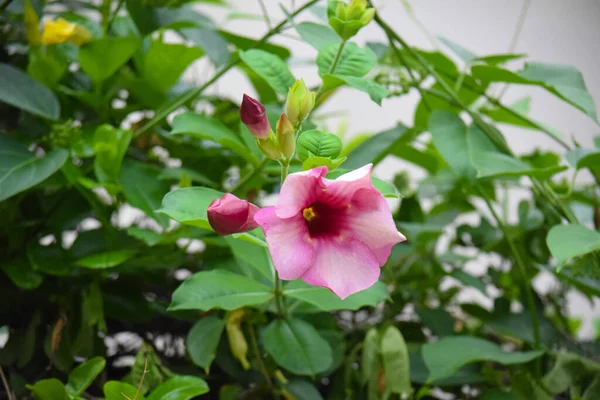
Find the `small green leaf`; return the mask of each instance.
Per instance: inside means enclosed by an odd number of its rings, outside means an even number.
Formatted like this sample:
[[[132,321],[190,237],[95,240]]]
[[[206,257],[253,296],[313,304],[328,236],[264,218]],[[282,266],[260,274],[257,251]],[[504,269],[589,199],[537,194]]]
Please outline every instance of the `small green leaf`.
[[[124,382],[114,381],[109,381],[104,385],[103,389],[106,400],[126,400],[126,395],[128,399],[133,399],[137,396],[137,400],[145,400],[144,394],[139,393],[136,387]]]
[[[478,58],[475,54],[456,43],[452,41],[441,36],[438,36],[438,39],[445,45],[449,48],[465,62],[469,63],[473,61]]]
[[[291,56],[291,52],[287,48],[268,42],[264,42],[251,38],[234,34],[228,31],[218,30],[218,32],[223,38],[236,47],[241,50],[250,50],[255,48],[263,50],[280,58],[286,61]]]
[[[50,90],[40,83],[36,81],[24,72],[10,65],[6,64],[0,63],[0,102],[6,103],[35,115],[52,120],[58,120],[60,113],[60,104],[55,94]]]
[[[600,250],[600,232],[590,229],[583,225],[575,224],[570,224],[566,225],[557,225],[551,228],[547,235],[546,242],[551,253],[560,263],[565,262],[571,258],[584,255],[594,251]]]
[[[402,146],[411,142],[413,138],[411,131],[407,129],[404,125],[400,124],[398,126],[382,132],[373,135],[369,137],[358,146],[348,155],[348,159],[345,164],[345,167],[351,169],[358,168],[369,163],[376,165],[385,158],[386,155],[394,151],[394,148]]]
[[[222,197],[223,193],[217,191],[212,189],[201,187],[193,187],[189,188],[178,189],[167,193],[163,199],[161,208],[157,212],[166,215],[174,220],[183,224],[202,228],[212,230],[208,222],[207,209],[211,202],[216,199]]]
[[[32,392],[37,400],[69,400],[70,398],[64,385],[57,379],[53,378],[54,379],[49,379],[41,380],[32,385],[28,387]]]
[[[302,168],[303,170],[307,170],[315,168],[321,166],[327,166],[329,171],[333,170],[340,166],[346,159],[346,157],[336,158],[332,159],[327,157],[310,157],[303,161]]]
[[[353,88],[368,94],[371,99],[376,103],[381,106],[382,99],[388,96],[388,92],[386,88],[379,84],[371,80],[354,76],[337,74],[333,75],[327,74],[322,75],[323,83],[323,90],[324,92],[332,90],[343,85],[347,85]]]
[[[383,362],[385,374],[385,389],[386,393],[394,393],[403,396],[408,396],[412,391],[410,379],[410,366],[408,349],[404,339],[400,331],[395,326],[390,326],[381,334],[380,345],[380,351]]]
[[[504,352],[497,344],[477,337],[465,336],[453,336],[443,338],[435,342],[425,344],[422,348],[422,355],[429,372],[428,382],[432,382],[438,379],[449,377],[461,367],[467,364],[482,361],[491,361],[503,364],[517,364],[526,363],[543,355],[542,351],[515,352],[511,353]]]
[[[307,302],[314,305],[323,311],[346,310],[357,310],[365,306],[374,307],[378,304],[387,299],[389,295],[385,285],[379,281],[369,288],[349,296],[344,301],[327,289],[320,287],[309,285],[300,280],[296,280],[284,286],[284,295]]]
[[[317,130],[310,130],[302,133],[297,142],[297,153],[300,160],[304,161],[311,157],[320,157],[335,158],[339,156],[342,148],[342,143],[339,137],[333,134],[327,133]]]
[[[176,375],[166,381],[157,387],[147,398],[147,400],[189,400],[201,395],[209,392],[209,388],[206,382],[202,379],[194,376]]]
[[[203,368],[208,375],[210,366],[215,358],[218,345],[223,331],[225,327],[225,321],[215,316],[208,316],[198,321],[190,330],[187,336],[186,345],[188,352],[194,364]]]
[[[417,307],[416,311],[423,324],[427,327],[431,329],[432,333],[437,336],[450,336],[454,334],[455,320],[449,312],[442,308],[437,308]]]
[[[542,382],[551,394],[557,395],[566,391],[574,384],[580,382],[588,376],[598,376],[600,373],[600,364],[592,360],[574,353],[564,352],[559,353],[555,364],[551,371],[543,378]]]
[[[340,39],[338,35],[329,26],[310,22],[302,22],[295,26],[296,30],[303,40],[313,47],[318,50],[332,43],[339,45]]]
[[[508,155],[493,151],[483,151],[481,152],[475,152],[471,154],[472,160],[477,173],[477,178],[488,178],[504,176],[505,177],[531,176],[543,180],[549,179],[554,175],[567,169],[567,166],[556,166],[545,168],[532,168],[529,164]]]
[[[100,357],[95,357],[86,361],[74,369],[69,375],[67,383],[67,390],[74,395],[81,395],[93,382],[96,378],[104,369],[106,362],[104,358]]]
[[[448,275],[458,280],[462,283],[466,285],[470,286],[480,291],[483,295],[487,295],[486,287],[484,283],[478,278],[470,274],[459,269],[455,269]]]
[[[43,276],[37,272],[33,270],[28,262],[21,260],[11,260],[2,263],[1,268],[16,286],[25,290],[31,290],[36,288],[43,282]]]
[[[292,379],[289,383],[285,385],[285,389],[294,396],[294,400],[323,400],[322,396],[315,386],[311,383],[307,381],[298,379]]]
[[[265,349],[278,364],[290,372],[300,375],[305,375],[314,376],[318,373],[327,370],[332,362],[332,351],[330,346],[326,340],[322,338],[312,325],[300,319],[292,318],[285,320],[278,319],[273,321],[264,329],[262,337]]]
[[[152,40],[148,50],[143,58],[142,63],[141,73],[147,83],[162,93],[166,93],[172,86],[176,84],[182,74],[193,61],[201,57],[204,53],[199,47],[190,47],[184,44],[169,43],[165,43],[159,40]]]
[[[376,55],[368,48],[361,48],[352,42],[346,43],[333,73],[346,76],[363,77],[373,68],[377,61]],[[319,75],[329,74],[332,65],[339,48],[339,44],[335,43],[331,43],[321,48],[317,57],[317,62]]]
[[[104,37],[104,38],[93,40],[82,46],[79,50],[79,62],[82,70],[88,74],[92,80],[98,83],[103,81],[110,77],[123,65],[130,59],[140,46],[141,42],[137,37]]]
[[[43,157],[37,157],[26,148],[19,143],[0,138],[0,202],[14,195],[32,187],[42,182],[59,170],[66,161],[68,157],[68,151],[63,149],[59,149],[51,151]]]
[[[570,165],[577,169],[588,168],[592,170],[595,174],[600,174],[600,151],[594,150],[587,150],[579,148],[576,148],[566,153],[566,158]]]
[[[169,310],[201,310],[206,311],[217,308],[228,310],[234,310],[245,306],[261,304],[271,299],[273,295],[272,289],[250,278],[223,270],[201,271],[193,275],[181,284],[174,292]]]
[[[243,51],[239,53],[240,58],[275,90],[282,94],[287,94],[289,88],[293,85],[296,80],[284,61],[278,57],[265,51],[253,49],[254,50]]]
[[[257,160],[240,138],[219,121],[210,117],[189,111],[178,115],[174,118],[170,134],[174,135],[181,134],[185,134],[202,139],[213,141],[232,150],[249,161],[256,164]]]
[[[128,249],[109,251],[102,253],[94,254],[86,256],[75,261],[75,264],[79,265],[79,266],[91,269],[103,269],[115,267],[133,258],[137,252],[136,250]]]

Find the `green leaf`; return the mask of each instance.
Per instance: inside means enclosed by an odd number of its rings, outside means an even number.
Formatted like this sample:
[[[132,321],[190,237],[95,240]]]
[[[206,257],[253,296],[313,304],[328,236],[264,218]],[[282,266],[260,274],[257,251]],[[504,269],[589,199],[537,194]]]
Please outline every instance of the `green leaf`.
[[[167,43],[157,40],[152,40],[150,46],[143,59],[142,64],[141,73],[147,83],[162,93],[166,93],[171,87],[177,83],[181,75],[193,61],[201,57],[204,53],[199,47],[189,47],[184,44]]]
[[[481,400],[519,400],[519,399],[515,394],[511,392],[507,392],[500,389],[493,389],[487,391],[482,395]]]
[[[203,368],[208,375],[211,364],[216,356],[217,347],[219,343],[222,333],[225,327],[225,321],[215,316],[208,316],[198,321],[190,330],[187,336],[186,342],[186,346],[191,359],[194,364]]]
[[[512,54],[494,54],[486,56],[477,57],[477,61],[481,61],[491,65],[498,65],[506,63],[506,62],[526,57],[526,54]]]
[[[542,351],[515,352],[511,353],[504,352],[499,346],[492,342],[477,337],[465,336],[454,336],[443,338],[435,342],[425,344],[422,348],[422,355],[430,374],[427,381],[430,382],[450,376],[460,368],[466,364],[483,361],[491,361],[506,365],[526,363],[543,355]]]
[[[258,229],[252,232],[228,236],[224,238],[227,243],[230,247],[240,270],[246,275],[254,278],[258,280],[265,278],[272,282],[274,278],[274,273],[271,264],[270,254],[265,242],[262,230]]]
[[[160,225],[166,228],[169,224],[168,218],[154,212],[161,206],[161,201],[170,189],[170,185],[166,182],[162,181],[158,178],[161,172],[159,168],[131,160],[126,160],[122,167],[119,181],[122,185],[124,194],[126,199],[131,206],[142,210],[149,216],[156,220]]]
[[[411,132],[404,125],[401,124],[391,129],[376,134],[371,136],[363,142],[349,154],[344,167],[351,169],[359,168],[369,163],[376,165],[384,159],[386,155],[392,152],[396,146],[401,146],[409,143],[414,136],[409,134]]]
[[[567,169],[567,166],[556,166],[545,168],[534,168],[522,161],[513,157],[494,151],[483,151],[481,152],[475,152],[471,154],[472,160],[477,173],[477,178],[488,178],[504,176],[505,177],[531,176],[543,180],[549,179],[554,175]]]
[[[386,393],[393,393],[408,396],[412,392],[410,378],[410,366],[408,350],[404,339],[400,331],[395,326],[390,326],[381,334],[380,349],[381,355],[385,372],[385,389]]]
[[[99,182],[104,183],[116,183],[121,169],[122,163],[130,143],[132,136],[132,132],[128,130],[119,129],[107,124],[103,124],[94,131],[93,140],[93,147],[96,154],[94,161],[94,171]]]
[[[270,85],[273,89],[282,94],[287,94],[288,90],[294,84],[295,79],[284,61],[278,57],[265,51],[253,49],[254,50],[243,51],[239,53],[240,58],[253,70]]]
[[[220,67],[226,64],[230,58],[230,53],[228,49],[229,46],[226,40],[217,32],[211,29],[199,28],[188,28],[179,30],[179,33],[186,39],[192,42],[206,53],[216,67]]]
[[[375,188],[385,197],[392,198],[396,198],[400,197],[394,185],[388,182],[379,179],[371,176],[372,183]],[[342,175],[352,171],[348,169],[335,169],[337,170],[328,173],[327,176],[328,179],[335,179]]]
[[[0,63],[0,102],[6,103],[35,115],[52,120],[58,120],[60,113],[60,105],[58,99],[54,93],[43,85],[33,79],[24,72],[10,65],[6,64]]]
[[[448,275],[458,280],[465,285],[470,286],[480,291],[483,295],[487,295],[486,285],[478,278],[470,274],[459,269],[455,269]]]
[[[36,288],[43,282],[43,276],[31,268],[30,264],[22,260],[10,260],[2,263],[1,267],[2,269],[15,285],[24,290],[31,290]]]
[[[578,170],[584,168],[588,168],[595,173],[600,175],[600,151],[592,150],[587,150],[579,148],[576,148],[566,153],[566,158],[570,165]]]
[[[105,359],[101,357],[95,357],[86,361],[73,370],[69,375],[67,383],[67,390],[74,395],[81,395],[93,382],[100,373],[104,370],[106,363]]]
[[[8,198],[32,187],[42,182],[59,170],[68,158],[68,151],[63,149],[52,150],[43,157],[37,157],[24,146],[19,143],[0,138],[0,202]]]
[[[434,110],[429,119],[429,129],[431,133],[433,142],[436,148],[442,156],[448,163],[453,171],[459,176],[470,177],[474,176],[474,171],[470,159],[469,147],[467,141],[467,127],[459,116],[448,111]]]
[[[103,389],[106,400],[126,400],[126,395],[128,399],[133,399],[137,396],[137,400],[145,400],[144,394],[139,393],[136,387],[124,382],[114,381],[109,381],[104,385]]]
[[[307,381],[298,379],[294,379],[285,385],[285,389],[294,396],[294,400],[323,400],[322,396],[315,386],[311,383]]]
[[[223,270],[197,272],[181,284],[174,292],[169,310],[201,310],[206,311],[217,308],[228,310],[234,310],[245,306],[262,304],[274,297],[271,289],[263,284],[246,277]]]
[[[432,333],[437,336],[450,336],[454,335],[454,328],[456,321],[449,312],[442,308],[435,308],[435,309],[424,307],[417,307],[416,311],[423,324],[424,325],[431,329]]]
[[[189,400],[201,395],[209,392],[209,388],[206,382],[202,379],[194,376],[176,375],[160,385],[147,397],[147,400]]]
[[[340,75],[358,77],[362,77],[368,73],[374,66],[377,60],[376,55],[368,48],[361,48],[352,42],[347,42],[344,48],[333,73]],[[337,43],[331,43],[320,50],[317,57],[317,62],[319,75],[329,74],[339,47]]]
[[[438,36],[438,39],[445,45],[449,48],[465,62],[469,63],[477,59],[477,55],[468,50],[456,43],[452,41],[441,36]]]
[[[88,74],[92,80],[97,83],[105,80],[110,77],[122,66],[130,59],[140,46],[141,42],[137,37],[104,37],[104,38],[93,40],[82,46],[79,50],[79,62],[82,70]]]
[[[68,63],[61,51],[59,46],[46,46],[45,51],[38,49],[30,49],[29,56],[29,63],[27,67],[27,73],[34,79],[48,87],[54,88],[66,72],[68,67]]]
[[[296,280],[284,286],[284,295],[310,303],[317,307],[323,311],[346,310],[357,310],[365,306],[374,307],[378,304],[387,299],[389,295],[385,285],[379,281],[369,288],[349,296],[344,301],[327,289],[320,287],[309,285],[300,280]]]
[[[310,157],[303,161],[302,165],[302,169],[305,170],[313,169],[313,168],[321,166],[327,166],[329,171],[333,170],[340,166],[346,159],[346,157],[336,158],[332,159],[327,157]]]
[[[335,158],[339,156],[342,148],[342,143],[339,137],[333,134],[323,132],[319,130],[310,130],[302,133],[297,142],[297,151],[298,157],[301,161],[305,161],[310,157],[320,157]]]
[[[305,375],[314,376],[318,373],[327,370],[332,362],[332,351],[330,346],[326,340],[322,338],[312,325],[300,319],[292,318],[285,320],[278,319],[271,322],[264,330],[262,336],[263,342],[265,349],[278,364],[287,370],[298,375]]]
[[[337,74],[333,75],[327,74],[322,75],[323,83],[323,91],[326,92],[339,87],[345,84],[353,88],[368,94],[371,99],[376,103],[381,106],[382,99],[388,96],[388,92],[386,88],[379,84],[371,80],[354,76]]]
[[[137,252],[136,250],[128,249],[109,251],[102,253],[94,254],[86,256],[75,261],[75,264],[79,265],[79,266],[91,269],[103,269],[115,267],[124,263],[134,257]]]
[[[70,398],[64,385],[57,379],[53,378],[54,379],[47,379],[38,381],[34,385],[28,386],[37,400],[69,400]]]
[[[600,364],[592,360],[573,353],[562,352],[558,354],[556,363],[550,372],[544,376],[542,382],[549,392],[555,395],[565,392],[568,388],[589,376],[598,376],[600,373]]]
[[[574,67],[566,65],[551,64],[535,62],[526,64],[524,69],[516,73],[509,70],[493,66],[475,66],[471,68],[472,76],[485,82],[503,82],[539,86],[544,88],[551,93],[564,100],[584,112],[597,122],[597,116],[595,104],[591,95],[586,87],[582,74]]]
[[[319,50],[328,45],[333,43],[339,46],[340,40],[339,36],[329,26],[310,22],[303,22],[295,25],[295,27],[298,33],[303,40],[316,49]]]
[[[214,141],[234,151],[251,162],[256,163],[256,159],[237,135],[216,119],[207,116],[194,113],[190,111],[178,115],[174,118],[170,134],[174,135],[179,134],[185,134],[202,139]]]
[[[291,56],[291,52],[287,48],[267,42],[260,42],[256,39],[246,37],[234,34],[230,32],[219,30],[218,33],[229,42],[241,50],[249,50],[255,48],[268,52],[284,60],[288,59]]]
[[[569,224],[565,225],[557,225],[551,228],[547,235],[546,242],[551,253],[560,263],[565,262],[571,258],[579,256],[600,250],[600,232],[591,229],[579,224]]]
[[[163,168],[158,176],[158,179],[163,180],[171,180],[179,182],[185,174],[188,178],[193,182],[208,186],[216,186],[216,183],[209,178],[203,174],[194,169],[181,167],[177,168]]]
[[[178,189],[167,193],[163,199],[161,208],[157,212],[165,215],[183,224],[202,228],[212,230],[208,222],[207,213],[207,209],[211,202],[216,199],[222,197],[223,193],[212,189],[201,187],[192,187],[188,188]]]

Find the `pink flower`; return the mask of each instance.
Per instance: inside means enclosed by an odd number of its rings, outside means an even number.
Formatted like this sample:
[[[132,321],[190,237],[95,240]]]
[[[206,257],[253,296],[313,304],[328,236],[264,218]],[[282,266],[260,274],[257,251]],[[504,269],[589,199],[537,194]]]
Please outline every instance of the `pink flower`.
[[[260,102],[245,94],[244,93],[242,103],[240,107],[240,117],[242,121],[248,128],[255,138],[260,139],[269,139],[271,128],[265,112],[265,107]]]
[[[226,235],[250,231],[258,226],[254,219],[255,214],[260,210],[257,206],[239,198],[232,194],[226,193],[219,199],[215,199],[209,206],[207,210],[208,221],[215,232],[221,235]]]
[[[329,288],[342,299],[352,294],[370,287],[377,281],[380,274],[380,267],[384,265],[391,252],[392,246],[406,239],[397,230],[388,205],[381,193],[372,186],[370,174],[372,163],[332,180],[326,179],[327,167],[318,167],[308,171],[290,174],[283,184],[278,202],[275,206],[263,208],[254,217],[263,230],[276,268],[282,280],[293,280],[299,278],[310,284]]]

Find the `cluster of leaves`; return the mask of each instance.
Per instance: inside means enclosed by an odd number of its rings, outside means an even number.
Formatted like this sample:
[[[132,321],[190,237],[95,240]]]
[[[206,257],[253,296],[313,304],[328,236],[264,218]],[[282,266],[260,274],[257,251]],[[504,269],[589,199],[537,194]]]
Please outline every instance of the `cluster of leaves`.
[[[493,83],[538,86],[597,120],[595,106],[579,72],[572,67],[531,62],[515,72],[505,64],[524,55],[503,54],[480,57],[446,39],[447,52],[413,49],[375,13],[375,21],[390,40],[361,47],[348,39],[361,29],[357,21],[335,13],[345,6],[313,0],[291,11],[261,39],[241,36],[222,29],[201,12],[204,1],[104,1],[98,6],[86,1],[51,2],[16,0],[2,3],[0,43],[0,339],[0,391],[6,398],[69,399],[81,398],[179,400],[206,394],[207,398],[365,399],[461,397],[489,399],[597,399],[600,395],[599,343],[576,341],[577,323],[565,313],[566,290],[577,290],[591,300],[600,296],[600,216],[597,185],[574,187],[573,180],[556,179],[558,172],[588,170],[597,183],[600,179],[600,139],[595,149],[582,149],[559,132],[527,117],[529,98],[508,107],[490,93]],[[237,102],[203,92],[233,67],[244,72],[265,105],[272,127],[281,113],[284,97],[295,78],[287,64],[291,51],[268,40],[288,28],[317,50],[316,63],[322,81],[311,118],[304,122],[292,171],[328,164],[332,178],[347,170],[395,156],[427,172],[419,183],[401,172],[392,183],[375,180],[376,187],[387,197],[403,196],[393,218],[409,241],[396,246],[377,284],[342,301],[329,291],[293,280],[279,288],[261,231],[220,238],[211,231],[205,212],[210,202],[228,191],[259,203],[262,194],[278,192],[279,166],[263,157],[248,129],[240,123]],[[401,125],[346,142],[317,128],[319,110],[343,85],[365,93],[375,102],[416,89],[421,96],[412,127]],[[506,123],[549,135],[566,149],[563,155],[542,151],[516,157],[499,129]],[[44,45],[32,40],[42,18],[67,20],[88,30],[92,39],[82,45],[68,42]],[[198,58],[214,64],[216,71],[201,87],[182,79],[183,72]],[[527,190],[528,197],[519,204],[517,221],[494,206],[508,201],[514,187]],[[540,273],[554,274],[560,284],[549,293],[537,293],[530,283]],[[465,289],[479,292],[493,307],[462,301],[459,295]],[[469,265],[490,264],[484,276],[469,274]],[[320,22],[297,22],[300,13],[312,14]],[[167,30],[182,40],[165,41]],[[167,116],[184,107],[169,124]],[[286,312],[282,316],[277,299],[281,298]],[[364,11],[361,24],[374,15]],[[211,111],[197,114],[196,105]]]

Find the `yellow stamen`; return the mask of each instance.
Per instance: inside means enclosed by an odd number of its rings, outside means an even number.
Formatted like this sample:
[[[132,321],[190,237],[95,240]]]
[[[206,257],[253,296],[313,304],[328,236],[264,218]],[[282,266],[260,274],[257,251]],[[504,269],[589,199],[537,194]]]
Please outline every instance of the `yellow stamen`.
[[[309,222],[313,220],[317,215],[311,206],[303,210],[303,217]]]

